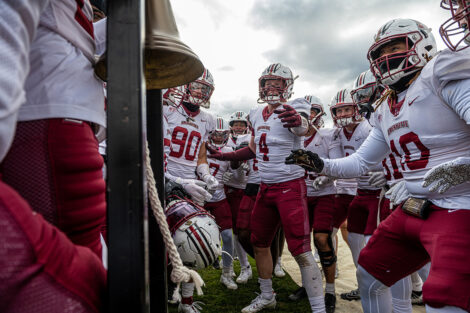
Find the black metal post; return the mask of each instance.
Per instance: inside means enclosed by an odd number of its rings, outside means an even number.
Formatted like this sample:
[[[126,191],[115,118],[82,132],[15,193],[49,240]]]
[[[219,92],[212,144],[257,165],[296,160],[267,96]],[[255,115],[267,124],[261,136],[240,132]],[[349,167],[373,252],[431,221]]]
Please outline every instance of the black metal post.
[[[108,77],[108,116],[108,178],[107,185],[109,257],[108,268],[108,311],[113,313],[126,312],[148,312],[148,272],[146,263],[147,229],[146,193],[144,179],[144,163],[145,121],[146,115],[143,103],[145,98],[142,69],[142,45],[144,17],[142,13],[142,0],[133,1],[125,0],[108,1],[107,73]]]
[[[151,210],[149,210],[149,261],[150,283],[150,312],[155,313],[167,313],[168,309],[167,302],[168,298],[167,281],[167,266],[166,251],[160,230]],[[163,142],[162,105],[161,90],[147,90],[147,133],[152,167],[156,182],[156,186],[162,206],[165,207],[164,196],[164,165],[163,152],[164,146]]]

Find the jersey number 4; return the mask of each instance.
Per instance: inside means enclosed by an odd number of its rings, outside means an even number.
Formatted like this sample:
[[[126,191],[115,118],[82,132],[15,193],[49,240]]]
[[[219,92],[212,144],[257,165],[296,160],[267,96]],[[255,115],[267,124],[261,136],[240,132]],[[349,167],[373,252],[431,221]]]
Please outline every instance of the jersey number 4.
[[[184,154],[185,160],[193,161],[196,157],[201,139],[201,133],[192,130],[188,137],[188,129],[178,126],[173,129],[171,144],[171,150],[169,155],[172,157],[179,158]],[[175,146],[179,147],[176,151]],[[179,140],[178,137],[182,137]],[[182,134],[182,136],[179,135]]]
[[[263,155],[263,161],[269,161],[268,152],[269,154],[269,149],[266,143],[266,133],[262,133],[260,137],[259,144],[259,150]]]

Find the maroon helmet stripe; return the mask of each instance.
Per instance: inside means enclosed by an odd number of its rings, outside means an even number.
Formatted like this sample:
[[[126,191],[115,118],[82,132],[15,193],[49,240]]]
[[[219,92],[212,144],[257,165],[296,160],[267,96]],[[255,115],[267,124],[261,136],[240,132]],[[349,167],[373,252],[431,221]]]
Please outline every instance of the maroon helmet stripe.
[[[205,255],[209,255],[210,253],[207,249],[206,245],[204,244],[202,239],[199,235],[199,234],[193,226],[191,225],[189,228],[190,230],[194,235],[202,249],[204,250],[205,254]]]

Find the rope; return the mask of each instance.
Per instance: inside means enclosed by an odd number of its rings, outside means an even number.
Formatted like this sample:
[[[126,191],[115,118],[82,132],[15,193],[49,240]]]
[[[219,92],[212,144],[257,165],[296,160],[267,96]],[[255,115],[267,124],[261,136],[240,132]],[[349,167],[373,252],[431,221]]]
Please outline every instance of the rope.
[[[173,294],[173,299],[177,301],[181,301],[181,297],[179,293],[181,282],[194,282],[198,295],[203,295],[202,287],[205,283],[197,272],[188,268],[183,265],[181,258],[174,243],[167,223],[165,214],[159,199],[154,176],[150,161],[150,154],[147,141],[146,143],[145,173],[148,187],[148,193],[152,210],[162,233],[163,240],[173,267],[170,277],[173,282],[177,284]]]

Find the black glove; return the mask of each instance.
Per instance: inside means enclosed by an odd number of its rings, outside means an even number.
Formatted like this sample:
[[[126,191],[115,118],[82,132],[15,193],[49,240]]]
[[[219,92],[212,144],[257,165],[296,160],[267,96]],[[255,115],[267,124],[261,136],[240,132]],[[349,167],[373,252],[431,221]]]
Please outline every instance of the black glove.
[[[185,190],[182,185],[170,180],[166,179],[165,186],[165,194],[166,202],[168,203],[172,201],[172,200],[181,199],[191,199],[191,197]]]
[[[293,164],[298,165],[307,170],[319,173],[323,170],[324,166],[324,162],[317,154],[307,150],[297,149],[299,150],[292,150],[290,155],[285,159],[285,164]]]

